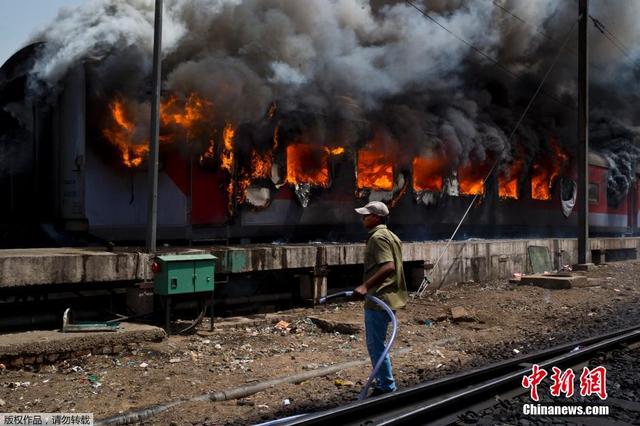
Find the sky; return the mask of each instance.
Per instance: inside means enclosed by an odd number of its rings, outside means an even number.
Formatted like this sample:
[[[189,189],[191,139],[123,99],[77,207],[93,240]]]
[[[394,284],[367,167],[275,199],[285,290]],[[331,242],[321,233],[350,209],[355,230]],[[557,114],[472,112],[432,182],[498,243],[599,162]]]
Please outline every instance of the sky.
[[[31,35],[44,27],[55,19],[60,8],[65,7],[73,7],[87,0],[0,0],[0,26],[1,30],[0,45],[0,66],[14,53],[26,44],[29,40]]]

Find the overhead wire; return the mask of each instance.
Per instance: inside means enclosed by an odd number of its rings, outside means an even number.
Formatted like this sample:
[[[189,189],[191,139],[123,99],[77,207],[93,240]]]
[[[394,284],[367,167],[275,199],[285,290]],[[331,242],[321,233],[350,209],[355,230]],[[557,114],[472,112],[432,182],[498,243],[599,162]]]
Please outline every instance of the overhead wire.
[[[595,28],[608,40],[624,55],[631,60],[636,67],[640,68],[640,64],[635,60],[631,56],[627,47],[608,29],[603,22],[596,18],[592,15],[589,16]]]
[[[592,21],[595,27],[603,34],[619,49],[626,55],[628,55],[627,49],[621,41],[612,33],[611,33],[601,21],[590,14],[589,17]]]
[[[640,63],[633,59],[629,53],[630,49],[614,34],[610,31],[602,21],[590,14],[589,16],[595,28],[617,48],[621,53],[634,62],[635,65],[640,69]],[[510,16],[524,24],[532,28],[540,35],[550,41],[555,42],[556,40],[545,32],[541,30],[535,25],[530,23],[525,19],[500,4],[497,0],[493,0],[492,3],[499,9]],[[589,61],[590,66],[604,71],[604,66]],[[575,48],[569,47],[570,51],[575,54],[578,54]]]
[[[408,5],[415,9],[426,18],[447,32],[455,38],[489,61],[516,80],[521,80],[522,76],[518,75],[476,46],[462,37],[450,30],[415,4],[412,0],[404,0]],[[569,105],[552,95],[547,93],[543,93],[544,96],[577,113],[577,108],[571,105]]]
[[[515,78],[521,78],[503,65],[480,49],[475,46],[440,23],[416,5],[410,0],[405,0],[408,4],[419,12],[426,18],[450,34],[458,40],[463,43],[469,47],[477,53],[484,57],[497,66],[505,72],[509,74]]]
[[[530,23],[513,12],[501,5],[495,0],[493,0],[493,4],[499,9],[524,24],[532,28],[540,35],[550,41],[554,41],[556,40],[549,36],[546,32],[542,31],[535,25]]]
[[[530,99],[525,109],[520,116],[516,124],[508,137],[507,142],[513,138],[536,99],[540,93],[543,86],[558,60],[566,45],[569,40],[576,25],[582,17],[582,15],[575,20],[570,28],[565,35],[563,42],[552,62],[542,79],[536,90]],[[471,209],[477,200],[480,194],[475,194],[459,223],[435,262],[429,274],[433,274],[438,265]],[[479,49],[457,35],[438,22],[417,6],[410,0],[404,0],[411,6],[420,12],[423,16],[436,24],[465,44],[473,48],[474,51],[481,52],[482,56],[488,58],[493,62],[502,66]],[[495,170],[501,159],[501,155],[510,144],[507,143],[502,149],[488,172],[482,181],[483,186]],[[419,298],[423,296],[430,281],[429,277],[425,277],[416,294]],[[514,74],[509,71],[509,74]]]
[[[529,22],[525,19],[519,16],[514,12],[499,4],[498,0],[493,0],[494,7],[495,6],[506,14],[512,17],[520,22],[525,25],[531,28],[539,35],[551,42],[555,43],[558,41],[549,35],[546,31],[541,30],[535,25]],[[603,69],[603,67],[599,65],[589,61],[589,65],[595,68]],[[572,47],[567,48],[574,54],[577,55],[578,51]]]

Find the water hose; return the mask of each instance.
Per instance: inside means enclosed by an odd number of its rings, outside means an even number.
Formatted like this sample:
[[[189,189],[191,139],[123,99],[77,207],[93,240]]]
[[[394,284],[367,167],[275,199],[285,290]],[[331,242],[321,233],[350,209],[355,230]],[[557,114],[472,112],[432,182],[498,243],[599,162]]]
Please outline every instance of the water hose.
[[[133,410],[107,418],[96,421],[95,426],[108,426],[125,425],[142,422],[151,418],[162,412],[186,403],[207,401],[214,402],[227,401],[246,397],[279,385],[287,383],[300,383],[318,377],[325,376],[336,373],[343,370],[355,368],[364,365],[368,361],[362,360],[356,360],[321,368],[316,370],[306,371],[293,375],[279,377],[254,384],[219,391],[215,391],[189,398],[182,398],[167,402],[156,404],[143,408]]]
[[[380,299],[374,296],[369,295],[365,295],[365,298],[374,302],[385,310],[389,316],[392,323],[392,331],[391,336],[382,353],[371,372],[365,385],[358,396],[358,400],[362,400],[366,397],[372,381],[388,354],[395,340],[397,333],[397,320],[394,313],[388,305]],[[256,426],[277,426],[306,415],[308,414],[304,413],[262,423]],[[353,297],[355,291],[343,291],[326,296],[319,299],[319,304],[324,304],[330,299],[342,297]]]
[[[366,361],[353,361],[325,368],[320,371],[309,371],[292,376],[277,378],[253,385],[222,391],[213,392],[191,398],[177,400],[131,411],[97,421],[95,425],[106,426],[127,425],[132,423],[141,422],[169,409],[188,402],[203,401],[223,401],[245,397],[283,383],[298,383],[316,377],[334,373],[343,369],[354,368]],[[370,384],[394,342],[397,332],[397,321],[393,312],[385,303],[376,297],[367,295],[367,297],[382,307],[390,316],[393,326],[392,334],[380,358],[371,373],[365,387],[359,395],[358,399],[363,399],[367,394]],[[305,413],[263,423],[259,426],[275,426],[309,414]],[[326,303],[327,300],[340,297],[353,297],[353,291],[346,291],[321,298],[319,303]]]
[[[397,333],[397,320],[394,313],[388,305],[380,299],[374,296],[366,294],[365,298],[372,301],[382,308],[388,315],[392,324],[392,330],[391,335],[382,353],[371,372],[365,385],[358,397],[358,401],[364,399],[367,395],[370,385],[389,352],[395,340]],[[353,291],[344,291],[320,298],[319,303],[323,304],[331,299],[341,297],[352,297],[354,293]]]

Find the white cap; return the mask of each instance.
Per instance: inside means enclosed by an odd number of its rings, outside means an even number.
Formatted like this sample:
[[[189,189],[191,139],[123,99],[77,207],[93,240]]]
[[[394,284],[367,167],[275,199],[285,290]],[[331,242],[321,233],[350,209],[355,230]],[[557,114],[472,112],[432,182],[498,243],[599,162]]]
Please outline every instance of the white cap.
[[[372,201],[367,204],[363,207],[354,209],[356,212],[362,215],[372,214],[378,216],[385,217],[389,215],[389,210],[387,206],[383,202],[377,201]]]

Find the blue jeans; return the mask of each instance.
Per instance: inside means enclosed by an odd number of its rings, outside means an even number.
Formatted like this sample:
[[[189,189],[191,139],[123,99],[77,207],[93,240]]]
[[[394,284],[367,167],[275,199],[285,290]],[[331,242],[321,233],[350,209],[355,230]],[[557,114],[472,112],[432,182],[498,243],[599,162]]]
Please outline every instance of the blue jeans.
[[[364,318],[366,334],[366,342],[373,369],[384,350],[387,330],[390,319],[387,313],[381,310],[364,309]],[[389,355],[387,354],[380,368],[375,376],[375,387],[384,392],[391,392],[396,390],[395,382],[393,377],[391,364]]]

